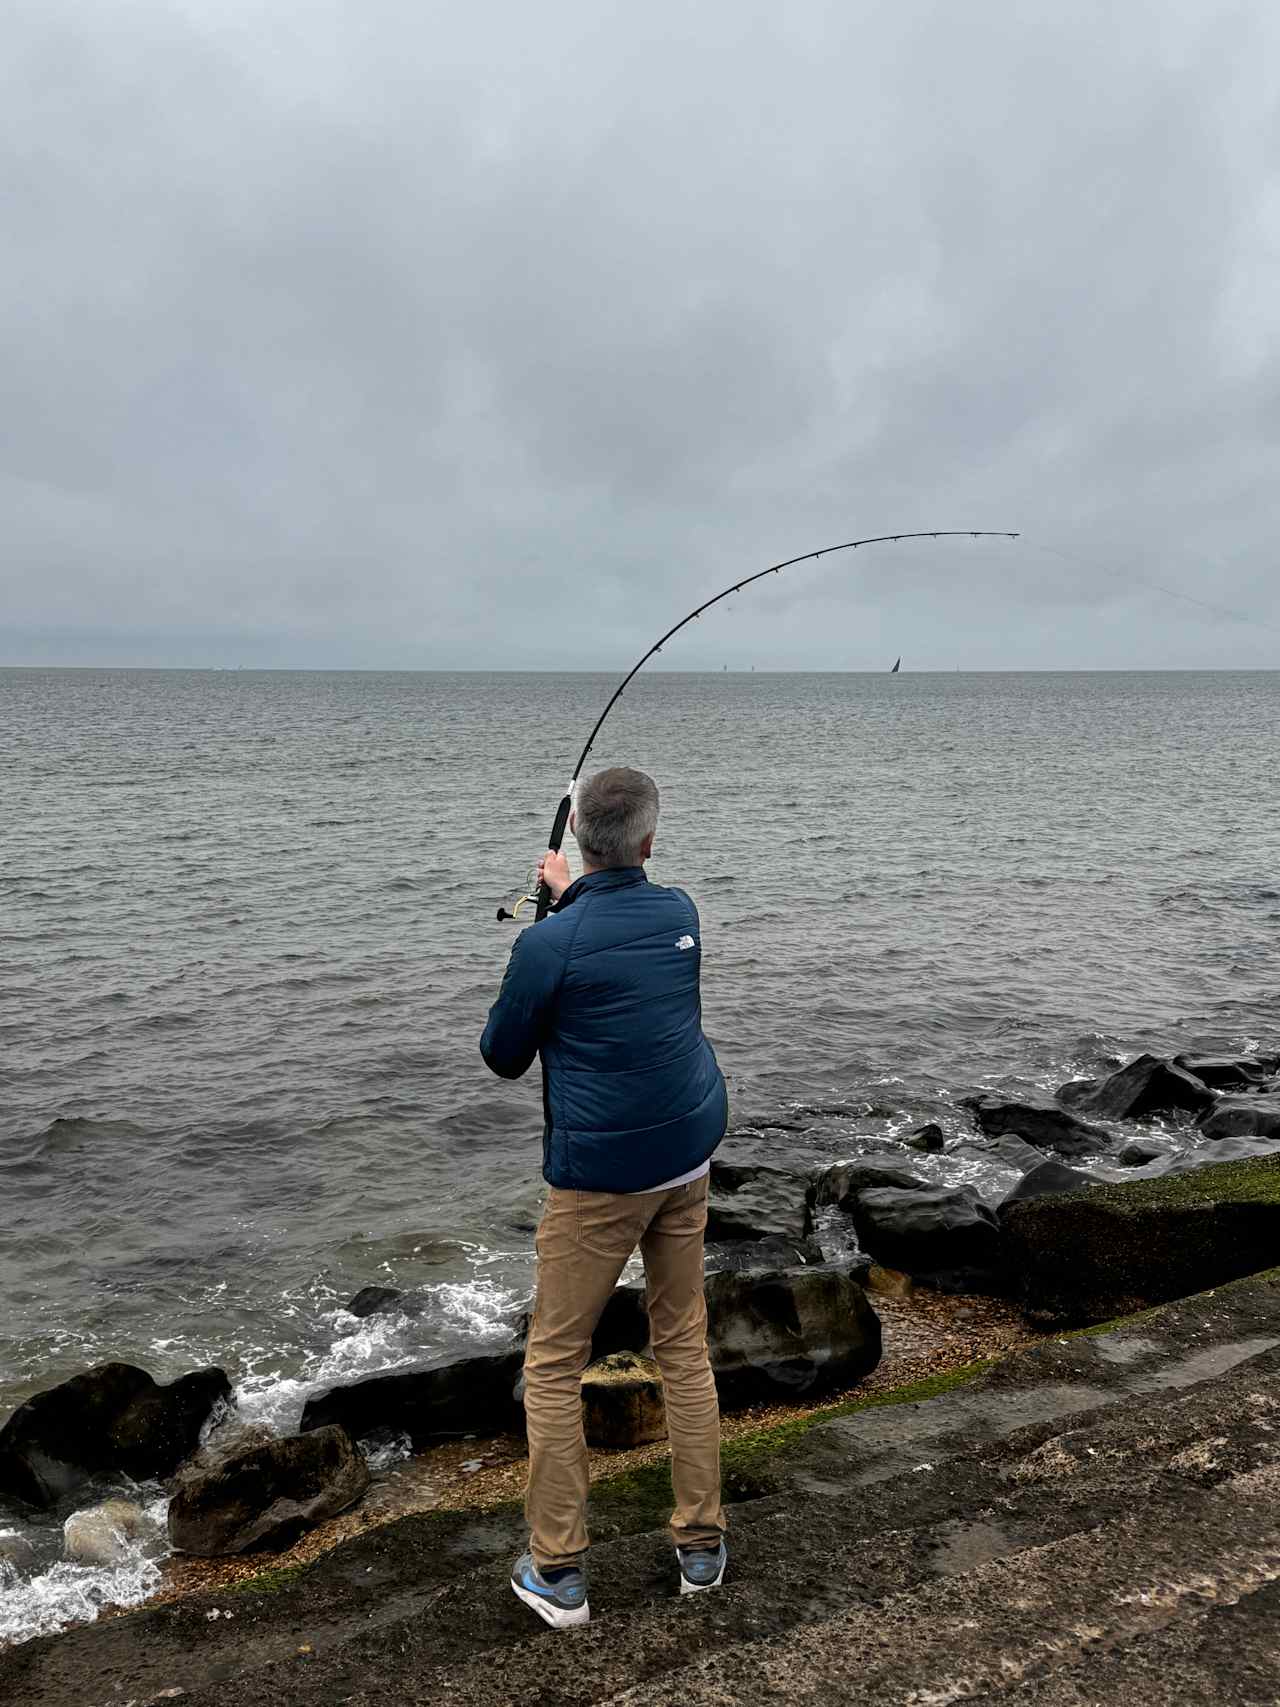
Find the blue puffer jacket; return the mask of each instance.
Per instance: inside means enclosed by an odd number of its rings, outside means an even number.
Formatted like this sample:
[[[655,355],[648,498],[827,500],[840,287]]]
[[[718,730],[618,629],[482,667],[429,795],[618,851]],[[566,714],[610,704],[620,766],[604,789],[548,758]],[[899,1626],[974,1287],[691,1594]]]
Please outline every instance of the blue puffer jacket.
[[[490,1069],[506,1078],[519,1078],[541,1052],[545,1117],[543,1177],[554,1187],[611,1192],[645,1191],[698,1167],[718,1147],[727,1123],[727,1092],[711,1046],[702,1034],[699,983],[701,948],[698,913],[685,892],[649,883],[641,866],[592,872],[569,886],[554,913],[523,931],[513,948],[500,992],[482,1037],[481,1052]]]

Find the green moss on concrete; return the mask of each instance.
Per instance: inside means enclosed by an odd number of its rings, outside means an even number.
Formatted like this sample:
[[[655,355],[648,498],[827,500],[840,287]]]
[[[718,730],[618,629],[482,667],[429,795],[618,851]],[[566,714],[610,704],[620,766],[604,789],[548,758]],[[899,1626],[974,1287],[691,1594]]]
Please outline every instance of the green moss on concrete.
[[[301,1577],[311,1568],[311,1563],[268,1568],[250,1578],[244,1579],[218,1591],[219,1593],[269,1595],[279,1593],[296,1585]]]

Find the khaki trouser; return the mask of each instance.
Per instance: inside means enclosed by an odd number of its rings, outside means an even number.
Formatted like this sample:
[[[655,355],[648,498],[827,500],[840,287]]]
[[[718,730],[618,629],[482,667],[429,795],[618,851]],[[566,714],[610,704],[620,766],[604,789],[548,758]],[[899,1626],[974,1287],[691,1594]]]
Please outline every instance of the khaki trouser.
[[[708,1178],[669,1190],[632,1195],[552,1189],[538,1229],[536,1298],[525,1358],[525,1408],[529,1449],[529,1474],[526,1504],[534,1561],[541,1570],[577,1564],[589,1543],[585,1517],[589,1478],[582,1419],[581,1384],[594,1329],[628,1259],[639,1244],[643,1257],[653,1350],[662,1375],[675,1500],[671,1531],[678,1546],[716,1546],[725,1530],[720,1495],[719,1412],[707,1346],[707,1320],[703,1281],[703,1247],[707,1213]]]

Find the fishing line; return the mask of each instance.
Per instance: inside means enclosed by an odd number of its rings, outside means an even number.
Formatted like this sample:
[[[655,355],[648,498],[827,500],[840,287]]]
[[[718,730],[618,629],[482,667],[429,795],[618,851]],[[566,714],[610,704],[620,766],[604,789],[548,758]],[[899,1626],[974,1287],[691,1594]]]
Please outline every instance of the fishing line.
[[[1218,615],[1227,617],[1280,635],[1280,626],[1269,623],[1256,615],[1202,599],[1175,588],[1154,581],[1126,569],[1115,568],[1099,561],[1087,559],[1061,549],[1031,541],[1032,548],[1083,568],[1097,571],[1117,579],[1128,580],[1173,598],[1181,600]]]
[[[937,539],[955,537],[1017,539],[1019,533],[990,530],[953,529],[907,532],[862,538],[823,548],[787,559],[740,579],[690,612],[665,633],[643,655],[617,687],[596,722],[580,754],[567,790],[558,807],[548,842],[550,851],[559,851],[572,807],[575,788],[584,764],[607,717],[629,684],[648,660],[657,654],[674,635],[713,606],[755,582],[800,563],[867,545],[918,539]],[[531,904],[535,909],[535,921],[545,917],[551,898],[548,886],[543,881],[534,893],[526,893],[517,900],[510,912],[499,906],[497,920],[518,920],[522,908]]]

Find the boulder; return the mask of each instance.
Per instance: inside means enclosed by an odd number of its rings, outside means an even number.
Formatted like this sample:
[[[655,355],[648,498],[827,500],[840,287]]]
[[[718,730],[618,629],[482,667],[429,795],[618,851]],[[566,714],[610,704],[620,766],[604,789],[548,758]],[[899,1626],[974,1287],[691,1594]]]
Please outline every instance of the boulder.
[[[1198,1124],[1207,1138],[1256,1137],[1280,1140],[1280,1094],[1224,1097]]]
[[[1002,1216],[1009,1268],[1024,1307],[1036,1320],[1054,1325],[1077,1325],[1102,1321],[1200,1291],[1274,1265],[1280,1245],[1280,1154],[1267,1157],[1199,1167],[1164,1177],[1095,1186],[1090,1191],[1038,1198],[1011,1206]]]
[[[911,1188],[867,1188],[854,1200],[853,1217],[860,1245],[879,1265],[903,1271],[943,1291],[988,1290],[997,1283],[1002,1266],[1001,1232],[998,1218],[970,1186]]]
[[[146,1519],[141,1507],[127,1500],[115,1499],[73,1513],[64,1521],[64,1557],[70,1561],[91,1566],[112,1567],[125,1563],[131,1554],[131,1544],[146,1530]]]
[[[606,1304],[593,1335],[591,1354],[592,1363],[618,1352],[643,1352],[649,1347],[650,1333],[644,1282],[617,1286]]]
[[[1055,1100],[1065,1108],[1073,1108],[1090,1096],[1098,1087],[1100,1081],[1093,1079],[1076,1079],[1061,1085],[1055,1094]]]
[[[2,1530],[0,1534],[0,1589],[5,1586],[5,1568],[14,1574],[30,1572],[37,1564],[37,1553],[34,1544],[25,1536],[15,1530]]]
[[[195,1371],[167,1385],[158,1385],[145,1370],[123,1363],[105,1363],[35,1395],[16,1409],[0,1433],[0,1492],[45,1508],[99,1475],[122,1473],[137,1481],[167,1476],[196,1449],[201,1430],[216,1406],[231,1399],[231,1387],[225,1371],[213,1367]]]
[[[833,1206],[849,1214],[859,1192],[874,1187],[891,1187],[902,1190],[925,1189],[927,1182],[901,1168],[868,1159],[856,1159],[825,1168],[814,1175],[811,1184],[812,1203],[817,1208]]]
[[[582,1378],[584,1434],[588,1443],[598,1447],[623,1449],[666,1438],[666,1421],[661,1376],[656,1363],[631,1352],[620,1352],[588,1367]]]
[[[1200,1167],[1215,1165],[1228,1160],[1237,1161],[1278,1155],[1280,1151],[1280,1139],[1244,1137],[1230,1137],[1214,1140],[1211,1144],[1171,1156],[1166,1169],[1168,1173],[1187,1172]]]
[[[941,1127],[935,1123],[930,1122],[915,1131],[903,1141],[906,1146],[926,1153],[938,1153],[944,1149],[945,1136]]]
[[[1169,1148],[1148,1140],[1135,1140],[1126,1144],[1119,1153],[1117,1159],[1120,1164],[1127,1167],[1138,1167],[1147,1165],[1170,1155]]]
[[[711,1168],[706,1237],[710,1241],[755,1240],[770,1237],[804,1239],[811,1230],[811,1217],[808,1199],[808,1180],[802,1175],[770,1167],[713,1161]]]
[[[707,1245],[705,1249],[705,1268],[708,1273],[727,1269],[766,1268],[781,1268],[823,1263],[825,1259],[822,1248],[814,1238],[794,1239],[772,1237],[754,1241],[742,1241]]]
[[[204,1557],[224,1557],[263,1548],[280,1548],[290,1545],[300,1534],[346,1509],[362,1496],[371,1481],[368,1467],[345,1428],[326,1425],[300,1435],[276,1439],[226,1456],[211,1469],[191,1469],[181,1477],[168,1511],[168,1536],[175,1550]]]
[[[1044,1152],[1013,1134],[1003,1134],[981,1147],[971,1144],[963,1146],[966,1152],[1000,1164],[1024,1174],[1033,1170],[1049,1159]]]
[[[1180,1054],[1173,1058],[1174,1064],[1215,1090],[1245,1089],[1264,1084],[1273,1070],[1272,1061],[1250,1056],[1203,1056]]]
[[[521,1414],[512,1394],[523,1367],[523,1351],[513,1351],[496,1355],[464,1357],[430,1369],[397,1371],[329,1389],[311,1397],[304,1407],[301,1426],[304,1433],[338,1424],[356,1441],[389,1429],[408,1436],[416,1448],[440,1439],[468,1434],[496,1434],[521,1427]]]
[[[961,1103],[972,1112],[979,1129],[991,1136],[1013,1134],[1036,1146],[1053,1150],[1063,1155],[1074,1156],[1101,1152],[1109,1147],[1110,1139],[1106,1132],[1079,1119],[1047,1097],[1032,1095],[1011,1099],[989,1094],[965,1097]]]
[[[881,1352],[880,1325],[862,1287],[847,1269],[833,1265],[792,1270],[721,1272],[706,1276],[711,1361],[721,1401],[728,1407],[770,1400],[775,1402],[813,1396],[855,1383],[877,1366]]]
[[[1052,1159],[1047,1159],[1026,1172],[998,1206],[997,1214],[1002,1214],[1012,1204],[1047,1195],[1076,1191],[1100,1182],[1098,1176],[1070,1168]]]
[[[384,1313],[404,1295],[399,1289],[375,1285],[370,1285],[361,1289],[345,1306],[347,1313],[358,1318],[364,1319],[376,1313]]]
[[[1075,1106],[1092,1115],[1113,1120],[1141,1120],[1164,1114],[1188,1113],[1198,1115],[1212,1108],[1217,1099],[1216,1093],[1200,1080],[1175,1063],[1145,1053],[1102,1082],[1087,1096],[1077,1100]]]

